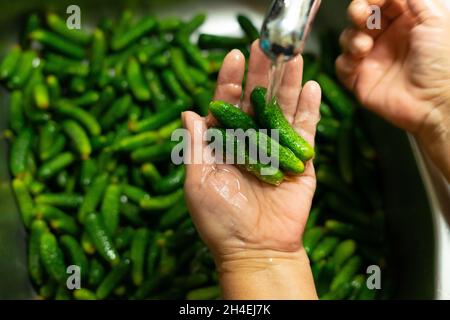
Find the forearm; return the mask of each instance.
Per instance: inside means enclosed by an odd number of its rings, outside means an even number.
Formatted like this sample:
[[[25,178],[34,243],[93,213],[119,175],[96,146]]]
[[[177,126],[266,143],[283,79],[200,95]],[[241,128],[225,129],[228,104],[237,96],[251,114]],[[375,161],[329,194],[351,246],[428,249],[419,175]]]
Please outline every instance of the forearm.
[[[298,251],[286,253],[267,250],[252,250],[231,254],[217,261],[217,265],[224,299],[247,299],[251,300],[268,299],[300,299],[308,300],[317,299],[314,283],[308,257],[305,251],[302,249]]]
[[[446,178],[449,183],[450,181],[450,102],[449,102],[433,110],[427,118],[421,129],[416,133],[416,139],[421,147]]]

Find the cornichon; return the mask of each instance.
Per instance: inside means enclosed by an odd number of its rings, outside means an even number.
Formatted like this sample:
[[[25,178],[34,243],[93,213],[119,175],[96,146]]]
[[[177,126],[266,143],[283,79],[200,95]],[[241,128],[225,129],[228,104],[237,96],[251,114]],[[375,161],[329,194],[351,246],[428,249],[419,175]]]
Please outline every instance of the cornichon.
[[[94,245],[102,257],[112,265],[116,265],[120,262],[120,258],[118,253],[115,248],[111,238],[108,234],[100,216],[96,213],[91,213],[86,216],[85,225],[86,229]]]
[[[64,256],[62,251],[55,236],[51,232],[46,232],[41,236],[40,243],[40,253],[43,264],[46,270],[52,279],[59,283],[63,283],[67,276],[66,270],[66,266],[64,260]]]
[[[251,99],[254,110],[259,121],[266,129],[275,129],[279,131],[279,135],[280,143],[293,151],[297,157],[303,161],[311,160],[315,154],[314,150],[308,142],[295,131],[285,117],[275,97],[269,104],[265,102],[267,90],[261,87],[256,87],[251,94]]]
[[[229,132],[227,130],[215,128],[210,128],[209,130],[212,136],[220,138],[223,140],[224,154],[228,154],[234,157],[234,163],[242,166],[247,171],[262,181],[274,185],[279,185],[284,179],[284,174],[279,169],[268,164],[263,164],[256,159],[251,157],[251,154],[244,150],[243,156],[237,155],[238,145],[240,143],[245,146],[245,141],[239,141],[238,136]]]

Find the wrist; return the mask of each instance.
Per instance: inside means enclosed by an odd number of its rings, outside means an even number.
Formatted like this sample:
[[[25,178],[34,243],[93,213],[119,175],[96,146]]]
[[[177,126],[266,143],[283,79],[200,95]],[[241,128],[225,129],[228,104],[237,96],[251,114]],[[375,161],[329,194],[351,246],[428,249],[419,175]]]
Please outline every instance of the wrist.
[[[420,129],[416,132],[415,136],[420,146],[449,181],[450,181],[450,159],[448,156],[448,150],[450,150],[450,101],[449,101],[433,108],[426,118]]]
[[[317,299],[312,275],[308,257],[304,249],[302,248],[297,251],[289,252],[283,252],[271,250],[242,250],[222,256],[216,259],[216,263],[219,275],[223,293],[225,299]]]

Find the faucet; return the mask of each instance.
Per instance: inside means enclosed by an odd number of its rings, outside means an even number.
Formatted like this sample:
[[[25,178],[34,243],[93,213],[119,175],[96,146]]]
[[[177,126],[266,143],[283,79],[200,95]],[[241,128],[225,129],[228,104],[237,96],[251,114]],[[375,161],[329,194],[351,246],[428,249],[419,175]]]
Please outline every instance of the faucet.
[[[322,1],[320,0],[274,0],[271,4],[264,20],[261,31],[260,40],[260,46],[263,52],[273,61],[278,61],[281,59],[285,61],[289,60],[298,54],[303,52],[305,45],[306,39],[309,33],[313,21]]]

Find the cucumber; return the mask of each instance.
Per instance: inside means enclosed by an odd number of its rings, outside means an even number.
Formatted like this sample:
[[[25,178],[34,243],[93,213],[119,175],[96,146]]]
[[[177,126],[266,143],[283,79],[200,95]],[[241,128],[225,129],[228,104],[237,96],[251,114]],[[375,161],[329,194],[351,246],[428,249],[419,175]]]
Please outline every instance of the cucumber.
[[[43,264],[50,277],[58,283],[63,284],[67,277],[66,271],[66,267],[64,261],[64,256],[62,251],[59,246],[58,242],[56,238],[53,234],[49,232],[45,232],[41,237],[40,246],[40,253]]]
[[[133,283],[137,286],[141,285],[144,279],[144,269],[145,257],[149,240],[149,234],[148,230],[144,228],[136,229],[131,245],[130,253],[130,257],[132,268],[131,272]]]
[[[337,237],[327,236],[321,240],[314,249],[311,254],[311,258],[313,262],[316,262],[326,258],[332,253],[339,243],[339,239]]]
[[[209,286],[211,287],[206,287],[192,290],[187,293],[186,298],[188,300],[205,300],[216,299],[220,297],[221,293],[220,288],[217,286]]]
[[[75,148],[78,152],[80,154],[81,158],[85,160],[89,158],[92,148],[87,134],[83,128],[79,124],[72,120],[67,120],[63,122],[62,127],[67,136],[71,139]]]
[[[95,247],[98,251],[101,256],[113,266],[119,264],[120,258],[118,253],[102,222],[100,217],[95,213],[91,213],[86,216],[85,226],[89,236],[91,239]]]
[[[313,228],[306,230],[304,234],[303,241],[303,245],[305,249],[305,251],[309,254],[311,254],[319,242],[324,236],[325,234],[325,230],[321,227],[313,227]]]
[[[332,281],[330,288],[332,290],[336,290],[342,285],[350,282],[353,277],[358,271],[361,267],[362,262],[360,257],[358,256],[353,256],[353,257],[348,260],[348,261],[342,268],[336,276]]]
[[[352,99],[350,99],[345,91],[329,76],[323,73],[320,73],[317,78],[317,80],[321,87],[324,95],[330,103],[330,105],[339,116],[342,119],[346,119],[352,116],[356,108],[355,103]]]
[[[129,270],[131,264],[129,259],[123,259],[120,263],[111,270],[97,288],[96,295],[98,299],[104,299],[108,297],[111,293],[119,284],[125,276]]]
[[[100,212],[105,226],[106,230],[110,236],[114,236],[116,232],[119,225],[120,210],[120,206],[121,188],[119,185],[111,184],[106,188],[103,199]]]
[[[158,179],[157,183],[153,184],[153,190],[158,194],[166,194],[174,191],[182,187],[184,183],[186,172],[184,165],[180,165],[174,169],[167,175]]]
[[[95,258],[91,260],[89,269],[88,282],[90,286],[96,286],[103,280],[105,273],[105,269],[103,265],[96,259]]]
[[[257,125],[251,116],[241,110],[237,107],[229,103],[222,101],[212,101],[209,105],[209,110],[212,115],[217,119],[224,128],[229,129],[243,129],[241,130],[257,129]]]
[[[39,195],[35,198],[36,204],[53,206],[67,208],[76,208],[82,204],[83,200],[83,196],[79,194],[71,193],[43,193]]]
[[[34,212],[34,202],[24,181],[17,178],[13,180],[12,185],[13,190],[19,207],[23,223],[26,227],[30,227],[32,221],[35,215]]]
[[[95,293],[88,289],[82,288],[74,291],[73,295],[76,300],[97,300],[97,297]]]
[[[347,260],[353,256],[356,250],[356,242],[353,240],[347,240],[343,241],[337,246],[335,250],[332,258],[337,269],[339,269]]]
[[[251,94],[251,100],[257,119],[262,126],[268,129],[274,129],[279,130],[279,136],[280,144],[291,149],[300,160],[305,161],[312,159],[315,154],[314,150],[309,143],[296,132],[285,118],[276,98],[275,98],[268,104],[265,102],[267,90],[262,87],[256,87]]]
[[[97,176],[87,191],[84,197],[83,202],[80,207],[78,211],[78,220],[83,223],[86,215],[90,213],[95,211],[103,196],[104,192],[106,189],[108,184],[109,178],[108,174],[104,173]]]
[[[27,129],[22,130],[17,137],[13,143],[11,148],[10,161],[10,168],[13,175],[17,177],[22,175],[26,173],[27,167],[27,159],[30,149],[32,143],[33,133],[30,128],[25,128]]]
[[[73,154],[69,152],[65,152],[58,155],[52,159],[50,159],[42,164],[38,171],[38,177],[44,180],[46,180],[52,177],[64,169],[72,164],[76,160]]]
[[[28,269],[31,277],[35,284],[39,286],[43,285],[44,277],[44,271],[43,266],[41,261],[40,248],[41,238],[44,233],[48,232],[48,228],[45,222],[41,220],[34,220],[31,225],[31,231],[28,248]]]
[[[284,174],[278,169],[261,163],[254,159],[250,157],[249,153],[245,151],[243,156],[245,160],[241,166],[247,171],[253,175],[260,180],[269,184],[275,185],[279,185],[284,179]],[[216,128],[210,128],[209,130],[212,136],[222,138],[224,148],[227,146],[232,146],[234,150],[224,150],[233,156],[237,161],[237,157],[236,153],[238,149],[238,143],[243,143],[243,141],[239,141],[237,137],[225,130]],[[273,174],[264,174],[263,169],[267,169],[269,173],[270,171]]]
[[[80,268],[81,276],[85,279],[87,279],[89,272],[89,266],[87,257],[78,241],[73,237],[69,235],[63,235],[60,239],[61,244],[64,250],[66,250],[67,254],[70,258],[70,263],[79,267]]]

